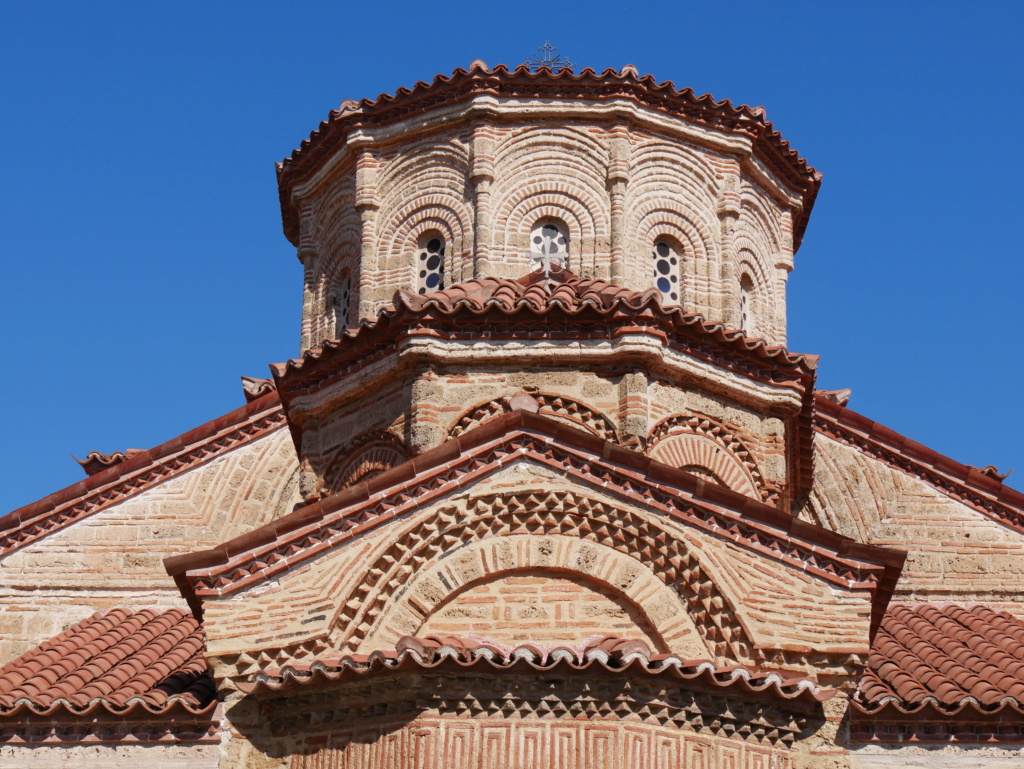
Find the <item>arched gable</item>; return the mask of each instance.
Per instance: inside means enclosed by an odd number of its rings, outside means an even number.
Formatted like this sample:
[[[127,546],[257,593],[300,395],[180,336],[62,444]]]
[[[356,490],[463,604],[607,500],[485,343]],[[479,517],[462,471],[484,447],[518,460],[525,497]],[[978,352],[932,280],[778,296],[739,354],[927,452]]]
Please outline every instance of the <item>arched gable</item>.
[[[560,569],[588,574],[585,554],[609,568],[608,580],[619,574],[621,590],[627,573],[633,580],[642,577],[647,590],[634,596],[666,643],[683,638],[687,622],[693,623],[710,657],[746,664],[756,663],[754,649],[729,602],[704,575],[698,560],[678,537],[661,527],[659,520],[569,492],[539,492],[488,496],[475,499],[463,511],[455,507],[443,509],[409,525],[367,561],[366,575],[352,591],[338,601],[339,609],[332,623],[328,647],[354,652],[383,648],[416,629],[434,607],[458,587],[493,571],[507,570],[509,565],[544,566],[544,552],[561,559]],[[485,548],[513,536],[523,536],[518,557],[512,550],[500,550],[513,562],[485,558]],[[461,561],[463,577],[452,585],[452,577],[440,575]],[[449,584],[438,593],[436,585]],[[608,551],[627,557],[628,562]],[[572,548],[565,537],[577,544]]]

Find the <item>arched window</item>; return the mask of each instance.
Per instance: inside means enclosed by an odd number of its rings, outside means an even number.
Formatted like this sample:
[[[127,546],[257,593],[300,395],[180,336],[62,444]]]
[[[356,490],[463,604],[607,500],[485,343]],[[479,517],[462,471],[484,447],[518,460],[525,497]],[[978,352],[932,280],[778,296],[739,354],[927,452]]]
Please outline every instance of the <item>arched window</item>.
[[[422,294],[444,289],[444,265],[445,243],[444,238],[437,232],[424,235],[421,239],[417,250],[416,267],[418,274],[418,293]]]
[[[335,323],[335,336],[340,336],[344,329],[350,327],[350,301],[352,282],[352,277],[349,272],[343,278],[340,283],[340,289],[336,290],[332,298]]]
[[[530,259],[531,269],[536,272],[556,272],[569,267],[569,240],[565,227],[554,221],[541,221],[535,225],[531,234],[531,254]]]
[[[670,241],[666,239],[659,239],[654,244],[652,256],[653,266],[653,278],[655,285],[661,294],[662,305],[675,305],[679,303],[679,257],[678,248]]]
[[[739,315],[740,330],[744,332],[747,336],[752,336],[754,332],[754,321],[752,308],[754,285],[752,280],[748,274],[743,274],[740,280]]]

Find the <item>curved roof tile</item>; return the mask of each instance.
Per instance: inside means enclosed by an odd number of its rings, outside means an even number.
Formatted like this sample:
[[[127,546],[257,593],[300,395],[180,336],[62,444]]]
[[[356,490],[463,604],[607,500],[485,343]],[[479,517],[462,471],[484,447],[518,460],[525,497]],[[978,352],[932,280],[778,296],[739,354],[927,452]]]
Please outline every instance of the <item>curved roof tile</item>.
[[[978,604],[964,606],[951,603],[893,603],[889,607],[874,642],[868,665],[853,701],[856,709],[862,714],[873,715],[893,706],[901,713],[914,713],[930,708],[946,715],[957,715],[966,707],[983,713],[993,713],[1009,705],[1024,717],[1024,621],[1007,613]]]
[[[0,668],[0,717],[13,716],[26,710],[38,715],[50,714],[62,709],[81,716],[99,707],[111,713],[126,714],[138,705],[150,714],[164,713],[175,707],[182,707],[191,714],[212,711],[216,703],[215,690],[203,657],[203,632],[198,622],[184,609],[140,609],[117,608],[97,613]]]

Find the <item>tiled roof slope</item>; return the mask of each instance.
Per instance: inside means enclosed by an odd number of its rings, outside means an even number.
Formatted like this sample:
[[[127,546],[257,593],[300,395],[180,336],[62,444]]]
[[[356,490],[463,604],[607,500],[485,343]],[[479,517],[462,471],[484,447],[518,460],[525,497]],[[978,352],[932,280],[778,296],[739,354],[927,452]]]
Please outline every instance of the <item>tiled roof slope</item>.
[[[792,353],[782,347],[744,336],[743,332],[675,307],[662,307],[657,290],[639,292],[603,280],[579,278],[566,269],[546,277],[533,271],[517,279],[490,277],[472,280],[425,295],[397,291],[390,306],[382,310],[374,322],[363,321],[359,328],[346,330],[340,339],[325,341],[320,348],[306,351],[302,358],[271,366],[296,444],[300,447],[303,416],[292,407],[298,398],[330,384],[335,377],[364,368],[393,351],[399,341],[411,336],[451,339],[565,340],[575,344],[587,339],[612,341],[624,334],[642,333],[657,337],[683,354],[756,380],[790,388],[799,393],[804,405],[791,428],[797,439],[788,444],[792,487],[806,492],[813,484],[813,386],[818,356]]]
[[[61,708],[74,713],[91,712],[97,705],[119,714],[141,706],[151,713],[165,712],[178,702],[194,714],[209,709],[215,699],[215,691],[203,657],[203,632],[197,621],[183,609],[115,609],[97,613],[0,668],[0,716],[14,715],[24,708],[38,714],[50,714]]]
[[[562,270],[547,279],[541,274],[531,272],[517,279],[490,277],[469,280],[446,289],[422,295],[402,290],[397,291],[390,306],[381,311],[376,321],[362,323],[360,328],[346,330],[342,339],[326,341],[322,348],[307,351],[301,359],[270,366],[279,385],[306,376],[353,347],[352,341],[386,328],[405,318],[431,315],[445,318],[480,317],[492,312],[517,320],[537,315],[547,320],[558,314],[582,321],[589,315],[600,318],[605,324],[609,320],[643,320],[652,325],[676,330],[685,336],[706,339],[755,362],[793,369],[809,376],[817,366],[817,356],[789,353],[784,347],[768,344],[765,340],[749,338],[740,331],[675,307],[663,307],[655,288],[642,292],[618,286],[604,280],[579,278],[568,270]],[[579,336],[574,329],[572,338]]]
[[[1024,735],[1024,620],[983,605],[959,605],[951,603],[892,603],[874,640],[867,668],[853,702],[851,728],[854,739],[884,741],[912,737],[917,740],[957,738],[1021,740]]]
[[[711,690],[729,690],[743,694],[763,694],[783,700],[800,700],[810,705],[834,697],[834,691],[819,686],[812,680],[789,672],[733,666],[718,666],[707,660],[687,660],[671,654],[654,654],[644,642],[608,636],[594,638],[578,646],[562,645],[551,647],[525,642],[511,648],[476,637],[405,637],[399,640],[395,651],[322,660],[311,665],[287,667],[258,674],[254,683],[242,687],[249,692],[277,691],[295,684],[331,682],[369,675],[379,671],[412,668],[432,669],[448,665],[455,670],[492,671],[515,670],[527,673],[552,671],[575,672],[587,671],[611,674],[630,672],[668,676],[676,683]]]
[[[285,236],[298,245],[298,216],[291,199],[295,186],[308,178],[355,131],[416,116],[431,109],[451,106],[478,96],[489,96],[505,99],[586,99],[594,101],[627,100],[652,110],[730,134],[751,137],[756,154],[804,199],[802,209],[794,227],[795,246],[799,247],[822,177],[798,154],[765,117],[763,107],[735,106],[727,100],[717,101],[708,94],[698,96],[689,88],[678,89],[669,81],[658,83],[651,75],[637,76],[632,68],[596,72],[588,67],[577,73],[566,67],[554,72],[544,67],[534,70],[524,65],[511,70],[501,64],[490,70],[476,62],[469,70],[457,69],[450,75],[438,75],[431,83],[419,82],[412,89],[400,88],[394,95],[382,94],[376,100],[346,101],[339,110],[334,110],[288,158],[278,165],[278,182]]]

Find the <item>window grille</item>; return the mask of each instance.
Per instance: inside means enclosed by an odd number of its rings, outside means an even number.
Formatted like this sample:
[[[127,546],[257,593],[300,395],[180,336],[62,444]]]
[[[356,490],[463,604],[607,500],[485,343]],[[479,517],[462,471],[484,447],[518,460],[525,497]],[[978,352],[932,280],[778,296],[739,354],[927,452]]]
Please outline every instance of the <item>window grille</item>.
[[[679,255],[676,248],[666,240],[657,240],[654,245],[652,257],[653,261],[653,279],[656,287],[660,293],[663,305],[675,305],[679,303]]]
[[[444,239],[435,233],[422,238],[417,254],[418,284],[418,293],[422,294],[444,289],[444,265],[445,243]]]
[[[564,228],[554,222],[539,222],[533,229],[531,236],[531,252],[530,261],[532,270],[536,272],[556,272],[569,267],[569,240]]]

